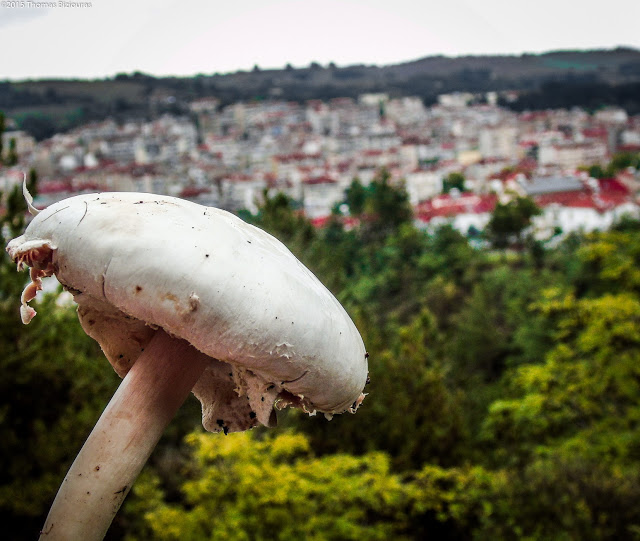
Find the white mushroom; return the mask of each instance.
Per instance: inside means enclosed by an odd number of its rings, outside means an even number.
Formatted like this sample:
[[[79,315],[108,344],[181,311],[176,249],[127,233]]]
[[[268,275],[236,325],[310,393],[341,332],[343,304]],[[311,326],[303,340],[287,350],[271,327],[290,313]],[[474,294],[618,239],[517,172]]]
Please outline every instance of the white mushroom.
[[[206,430],[231,432],[274,423],[274,407],[297,406],[310,413],[323,412],[327,415],[355,410],[362,400],[367,373],[366,349],[355,326],[335,297],[278,240],[228,213],[171,197],[134,193],[102,193],[68,198],[38,213],[23,235],[11,241],[6,248],[18,267],[31,266],[31,281],[22,295],[21,315],[26,324],[36,313],[27,303],[35,297],[42,277],[54,274],[63,286],[74,295],[81,324],[88,335],[97,340],[117,373],[124,379],[65,478],[41,533],[48,539],[101,539],[164,429],[191,390],[202,403],[203,423]]]

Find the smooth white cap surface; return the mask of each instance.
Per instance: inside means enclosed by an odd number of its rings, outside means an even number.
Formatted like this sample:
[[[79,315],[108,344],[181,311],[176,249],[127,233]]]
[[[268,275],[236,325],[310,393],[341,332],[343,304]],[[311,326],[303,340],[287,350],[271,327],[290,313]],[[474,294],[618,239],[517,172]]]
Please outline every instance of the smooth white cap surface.
[[[339,302],[280,241],[229,213],[171,197],[136,193],[102,193],[72,197],[41,211],[28,226],[25,234],[10,242],[7,249],[14,260],[32,267],[32,283],[23,294],[23,318],[27,321],[36,314],[26,304],[34,295],[40,277],[53,274],[74,295],[83,329],[99,343],[118,374],[124,376],[159,326],[176,337],[184,338],[213,361],[193,390],[203,404],[203,424],[208,430],[241,431],[258,423],[269,424],[275,401],[301,406],[308,412],[340,413],[360,404],[367,375],[366,349],[354,324]]]

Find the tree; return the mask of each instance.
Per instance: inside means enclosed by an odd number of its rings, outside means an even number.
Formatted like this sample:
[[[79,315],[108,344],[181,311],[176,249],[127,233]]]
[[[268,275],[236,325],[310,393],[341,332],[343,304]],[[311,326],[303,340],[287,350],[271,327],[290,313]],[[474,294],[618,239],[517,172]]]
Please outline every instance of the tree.
[[[6,123],[4,113],[0,110],[0,163],[7,166],[12,166],[17,164],[18,160],[18,156],[16,150],[16,142],[15,138],[11,138],[9,142],[9,146],[8,150],[6,154],[4,154],[4,146],[3,139],[2,135],[4,134],[5,130]]]
[[[9,142],[9,148],[6,156],[4,161],[7,166],[12,166],[18,164],[18,157],[16,149],[16,142],[15,138],[11,138]]]
[[[569,537],[585,539],[627,538],[640,527],[640,518],[634,503],[639,495],[640,467],[637,456],[640,440],[636,425],[639,414],[640,381],[637,375],[640,362],[640,300],[631,293],[607,294],[597,298],[576,299],[574,295],[556,288],[548,291],[536,306],[546,317],[556,321],[555,344],[541,364],[520,366],[509,379],[510,394],[495,401],[491,406],[484,426],[486,438],[497,446],[492,458],[497,464],[510,466],[522,472],[522,481],[510,489],[521,494],[513,498],[522,502],[514,507],[521,526],[537,532],[536,538],[544,538],[551,533],[550,522],[557,520],[558,528],[568,533]],[[545,522],[536,524],[531,519],[537,514],[545,517]]]
[[[599,179],[602,178],[611,178],[615,176],[621,171],[625,170],[629,167],[640,168],[640,153],[636,152],[619,152],[613,155],[609,163],[605,167],[601,164],[592,164],[594,165],[580,167],[580,169],[588,172],[591,177]]]
[[[505,203],[497,203],[487,226],[486,231],[488,237],[495,248],[505,248],[511,245],[518,247],[522,247],[522,235],[532,223],[532,218],[538,215],[542,212],[531,198],[519,196]]]
[[[54,120],[48,115],[37,113],[29,114],[20,120],[20,125],[22,129],[30,133],[36,140],[40,141],[49,137],[55,134],[57,130]]]
[[[296,203],[288,196],[281,192],[271,195],[267,188],[263,192],[263,199],[259,206],[257,216],[243,215],[250,221],[254,222],[287,244],[297,254],[301,253],[316,235],[312,225],[300,212],[296,212]]]
[[[465,192],[465,179],[464,175],[458,172],[450,172],[443,180],[442,193],[446,194],[450,192],[452,188],[461,192]]]
[[[607,175],[605,171],[602,166],[598,164],[595,164],[588,167],[587,171],[590,177],[592,177],[598,179],[606,178]]]
[[[525,539],[534,541],[576,539],[595,540],[608,539],[635,539],[640,522],[635,503],[640,495],[640,479],[637,475],[627,476],[614,472],[604,472],[599,468],[584,464],[555,461],[540,461],[519,472],[512,469],[490,470],[480,466],[467,466],[445,469],[426,464],[414,477],[407,489],[410,497],[408,529],[413,539],[474,539],[484,541],[499,539]]]
[[[165,541],[191,539],[232,540],[282,540],[299,539],[319,540],[407,539],[401,535],[403,525],[401,511],[406,499],[399,476],[390,473],[388,456],[381,453],[372,453],[357,457],[341,454],[316,458],[307,439],[303,436],[287,432],[264,438],[252,437],[249,433],[235,434],[226,437],[195,432],[187,437],[192,454],[186,466],[187,480],[181,485],[182,497],[178,502],[169,500],[162,489],[158,477],[143,475],[133,489],[135,500],[128,505],[128,511],[145,520],[129,540],[144,539]]]
[[[0,110],[0,160],[3,155],[4,146],[4,142],[2,136],[5,132],[6,122],[4,113]]]
[[[514,398],[497,400],[491,407],[486,427],[493,436],[505,444],[504,451],[511,450],[511,461],[523,460],[532,455],[559,454],[564,457],[579,457],[602,464],[637,465],[633,449],[640,445],[640,438],[633,427],[640,410],[636,399],[640,394],[640,382],[635,375],[640,361],[640,332],[637,327],[640,316],[640,301],[635,295],[627,293],[607,294],[597,298],[576,299],[573,294],[551,289],[537,307],[548,318],[557,319],[556,345],[547,355],[544,364],[526,365],[518,368],[512,379]]]
[[[636,152],[635,153],[629,152],[622,152],[614,154],[607,168],[611,175],[612,176],[621,171],[629,167],[640,168],[640,153]]]
[[[640,240],[633,229],[626,231],[614,230],[608,232],[591,234],[582,239],[581,245],[576,252],[571,277],[579,296],[631,292],[640,293]]]
[[[345,192],[345,197],[346,203],[349,207],[349,211],[352,216],[359,216],[364,212],[365,204],[367,197],[367,191],[358,178],[354,178]]]
[[[395,231],[403,224],[411,223],[413,219],[413,211],[409,201],[409,197],[403,184],[394,185],[391,181],[391,176],[387,169],[381,169],[367,187],[367,196],[365,201],[364,212],[367,216],[362,227],[362,233],[366,239],[380,240]]]

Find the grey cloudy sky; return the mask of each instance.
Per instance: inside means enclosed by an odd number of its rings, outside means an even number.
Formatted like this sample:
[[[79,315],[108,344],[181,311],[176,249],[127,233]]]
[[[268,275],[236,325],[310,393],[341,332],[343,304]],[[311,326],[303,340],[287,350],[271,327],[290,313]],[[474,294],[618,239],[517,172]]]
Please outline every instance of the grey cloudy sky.
[[[3,45],[0,60],[0,79],[59,77],[97,78],[137,70],[156,75],[188,75],[250,69],[256,64],[263,68],[283,67],[287,62],[299,68],[315,61],[325,65],[332,61],[341,66],[358,63],[385,65],[437,54],[452,56],[468,54],[514,54],[562,49],[611,48],[620,45],[640,48],[640,0],[447,0],[440,2],[418,0],[89,0],[90,7],[77,7],[71,2],[35,2],[2,0],[0,8],[0,41]]]

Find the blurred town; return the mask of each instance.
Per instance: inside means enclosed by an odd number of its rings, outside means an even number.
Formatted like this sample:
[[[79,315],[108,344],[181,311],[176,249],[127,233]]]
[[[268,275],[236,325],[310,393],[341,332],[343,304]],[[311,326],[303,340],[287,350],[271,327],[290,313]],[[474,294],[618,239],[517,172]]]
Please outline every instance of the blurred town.
[[[265,189],[284,192],[299,204],[299,209],[320,228],[332,213],[342,211],[347,227],[352,219],[341,206],[346,188],[357,178],[365,187],[383,167],[393,182],[404,182],[419,227],[426,228],[449,222],[464,234],[483,230],[497,202],[516,196],[530,196],[544,212],[534,220],[539,235],[579,230],[605,229],[623,215],[640,216],[637,197],[640,192],[640,171],[628,167],[609,179],[602,169],[615,153],[640,150],[640,116],[630,116],[621,108],[604,108],[592,114],[580,108],[517,113],[498,106],[498,94],[441,94],[436,105],[427,108],[419,97],[390,98],[382,93],[326,101],[312,100],[302,103],[268,100],[222,106],[214,96],[191,101],[189,116],[164,115],[152,121],[130,121],[119,124],[112,120],[89,124],[39,142],[11,125],[11,118],[3,135],[5,149],[12,145],[19,159],[17,164],[0,172],[0,190],[22,181],[22,172],[33,167],[39,178],[36,206],[43,207],[74,194],[101,191],[138,191],[167,194],[234,211],[246,209],[254,213]]]

